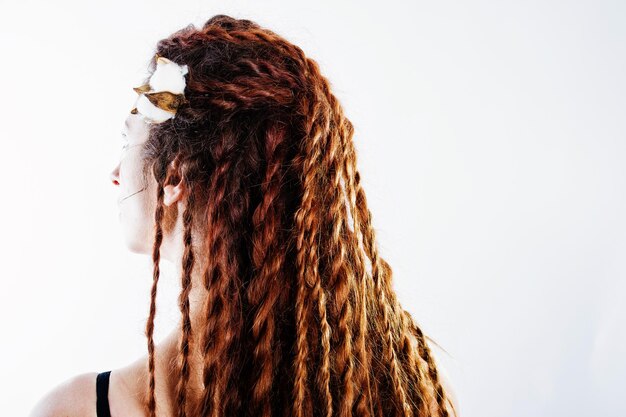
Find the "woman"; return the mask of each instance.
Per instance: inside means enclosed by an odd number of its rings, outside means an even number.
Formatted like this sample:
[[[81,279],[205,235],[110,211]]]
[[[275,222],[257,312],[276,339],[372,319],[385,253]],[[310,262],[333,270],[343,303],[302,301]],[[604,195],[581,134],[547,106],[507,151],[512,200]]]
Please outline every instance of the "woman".
[[[41,400],[30,416],[84,415],[143,416],[370,416],[455,416],[450,386],[444,382],[421,330],[399,303],[392,288],[392,268],[378,253],[374,229],[357,168],[352,126],[315,62],[285,39],[251,21],[216,14],[199,29],[191,24],[159,42],[150,64],[151,74],[136,91],[139,98],[126,120],[124,154],[110,177],[120,191],[120,218],[130,250],[152,255],[154,267],[150,312],[146,328],[148,354],[124,368],[78,375],[57,387]],[[155,301],[162,257],[177,265],[182,290],[179,299],[181,324],[156,347],[153,340]]]

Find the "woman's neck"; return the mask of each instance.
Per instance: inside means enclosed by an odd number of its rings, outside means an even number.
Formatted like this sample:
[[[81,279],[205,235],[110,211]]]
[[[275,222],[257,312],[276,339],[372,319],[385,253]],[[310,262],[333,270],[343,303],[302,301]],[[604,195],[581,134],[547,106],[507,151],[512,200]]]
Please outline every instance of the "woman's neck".
[[[182,314],[178,324],[165,338],[154,345],[155,387],[155,398],[158,410],[158,415],[166,417],[174,417],[178,414],[175,405],[177,400],[176,387],[178,383],[180,366],[178,356],[181,340]],[[203,280],[204,265],[201,258],[196,258],[191,278],[192,287],[189,296],[190,316],[193,340],[189,341],[188,369],[190,370],[186,393],[189,401],[196,403],[203,393],[203,383],[202,376],[204,363],[199,342],[204,332],[201,331],[207,294]],[[120,370],[125,383],[138,404],[147,403],[149,391],[149,385],[148,352],[143,356],[126,367]],[[180,262],[176,262],[175,279],[181,279],[182,270]],[[182,248],[178,248],[177,256],[182,256]]]
[[[179,373],[178,352],[180,348],[180,334],[181,328],[180,324],[155,346],[154,355],[155,377],[155,399],[158,411],[158,415],[166,417],[176,417],[176,405],[177,398],[176,387],[178,383]],[[128,386],[129,393],[137,400],[138,409],[146,409],[140,404],[147,403],[149,391],[149,374],[148,353],[121,370],[124,384]],[[190,347],[188,360],[189,378],[186,391],[188,402],[197,403],[203,394],[202,374],[203,370],[203,356],[200,354],[201,350],[196,342],[190,341]]]

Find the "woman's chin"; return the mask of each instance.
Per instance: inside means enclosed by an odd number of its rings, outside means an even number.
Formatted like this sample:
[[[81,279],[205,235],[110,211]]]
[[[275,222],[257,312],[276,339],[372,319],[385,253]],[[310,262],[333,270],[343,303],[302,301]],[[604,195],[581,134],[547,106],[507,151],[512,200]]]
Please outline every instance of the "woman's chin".
[[[138,242],[132,241],[127,241],[127,246],[130,252],[138,254],[146,254],[147,252],[143,246]]]
[[[135,233],[126,229],[125,232],[125,242],[127,247],[130,252],[140,254],[148,253],[150,248],[146,248],[145,241],[139,238],[139,236]]]

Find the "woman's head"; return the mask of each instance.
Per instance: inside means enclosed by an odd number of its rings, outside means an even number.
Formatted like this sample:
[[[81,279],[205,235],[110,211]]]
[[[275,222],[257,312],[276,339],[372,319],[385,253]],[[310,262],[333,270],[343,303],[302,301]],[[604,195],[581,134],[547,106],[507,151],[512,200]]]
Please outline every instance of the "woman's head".
[[[129,115],[133,144],[112,175],[121,187],[121,205],[129,203],[143,187],[142,196],[123,208],[122,217],[130,245],[138,251],[152,254],[155,268],[151,308],[147,328],[151,380],[147,408],[154,415],[153,342],[154,303],[162,247],[178,226],[181,252],[170,257],[181,264],[179,382],[176,388],[179,416],[187,413],[188,345],[197,344],[204,357],[202,401],[188,406],[193,415],[231,416],[243,412],[265,416],[360,415],[426,415],[425,402],[432,386],[442,415],[447,415],[444,394],[423,333],[397,301],[391,285],[392,269],[379,254],[364,191],[361,186],[352,139],[353,129],[316,62],[287,40],[249,20],[215,15],[200,28],[190,25],[157,43],[156,54],[187,68],[185,93],[186,102],[177,109],[175,117],[161,123],[145,124]],[[201,259],[207,301],[200,328],[192,328],[189,313],[190,275]],[[156,66],[154,57],[150,62],[152,72]]]
[[[120,221],[125,235],[125,242],[132,252],[148,254],[152,250],[154,242],[155,214],[157,195],[157,185],[154,177],[148,170],[145,153],[150,133],[150,123],[139,113],[129,113],[126,119],[121,133],[122,139],[120,158],[110,175],[113,184],[119,188],[118,208]],[[162,256],[172,261],[178,258],[177,252],[172,253],[179,245],[171,241],[177,237],[173,232],[176,226],[180,227],[180,213],[184,207],[185,185],[180,182],[166,185],[163,188],[163,203],[165,207],[164,220],[164,238],[168,245],[164,245],[166,250],[162,250]],[[173,162],[169,169],[175,168]]]
[[[180,208],[195,202],[190,212],[194,222],[194,231],[206,226],[210,180],[234,181],[250,193],[242,195],[240,204],[249,204],[248,198],[258,198],[267,160],[266,153],[273,153],[278,157],[287,152],[293,152],[304,135],[305,118],[310,109],[306,106],[321,106],[315,100],[320,94],[307,79],[307,63],[299,49],[288,44],[282,45],[244,30],[261,29],[252,21],[219,15],[206,22],[202,30],[190,25],[158,43],[155,55],[148,65],[152,74],[157,67],[157,57],[163,57],[186,67],[185,105],[181,106],[172,119],[157,123],[147,123],[140,113],[127,115],[124,138],[132,148],[122,154],[122,160],[111,174],[113,183],[120,186],[121,215],[128,244],[132,251],[150,253],[152,242],[146,238],[146,230],[153,234],[158,195],[157,184],[163,186],[164,223],[163,238],[174,228],[176,216],[182,217]],[[221,163],[236,164],[221,178],[213,175]],[[127,168],[128,179],[124,181],[124,164]],[[268,36],[272,33],[264,30],[258,33]],[[181,193],[188,190],[184,202]]]

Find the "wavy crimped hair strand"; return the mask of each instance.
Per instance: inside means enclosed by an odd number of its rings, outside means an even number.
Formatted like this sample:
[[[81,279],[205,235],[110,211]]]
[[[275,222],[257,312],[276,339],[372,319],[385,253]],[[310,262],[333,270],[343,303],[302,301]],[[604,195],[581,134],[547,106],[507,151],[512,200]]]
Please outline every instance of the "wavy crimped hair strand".
[[[378,251],[375,232],[357,165],[357,154],[353,141],[354,129],[315,61],[286,39],[250,20],[216,14],[200,28],[189,25],[157,43],[156,53],[188,68],[185,96],[188,100],[170,120],[152,126],[144,150],[144,174],[153,176],[157,184],[153,257],[154,268],[150,310],[146,326],[149,377],[145,405],[149,416],[156,416],[153,333],[162,236],[172,228],[171,215],[163,204],[164,186],[181,180],[188,192],[185,197],[181,292],[178,299],[181,315],[180,346],[176,363],[177,376],[175,410],[177,417],[193,416],[324,417],[448,416],[452,408],[424,334],[409,313],[399,303],[392,286],[392,269]],[[200,258],[205,294],[200,328],[192,328],[189,299],[192,273]],[[189,395],[190,371],[189,351],[192,344],[197,342],[203,357],[202,381],[203,390],[199,399]],[[202,230],[201,238],[192,240],[194,230]],[[156,68],[155,58],[150,61],[151,71]]]

